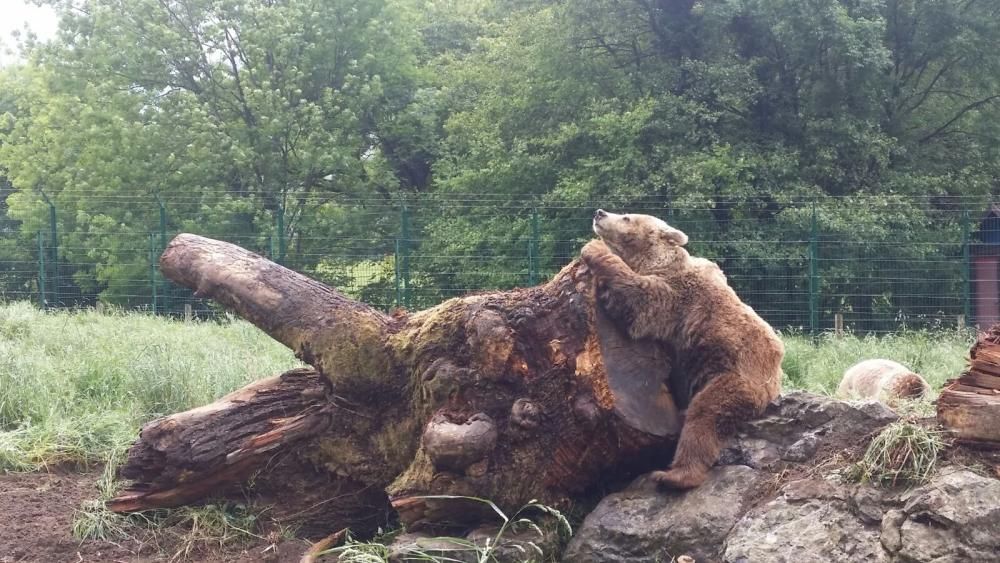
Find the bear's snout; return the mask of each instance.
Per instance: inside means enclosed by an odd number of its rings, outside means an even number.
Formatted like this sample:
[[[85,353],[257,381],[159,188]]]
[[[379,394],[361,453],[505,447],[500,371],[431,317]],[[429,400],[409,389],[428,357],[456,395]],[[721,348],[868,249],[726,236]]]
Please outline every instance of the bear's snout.
[[[594,219],[597,220],[603,218],[607,216],[607,213],[602,209],[597,209],[594,214]]]

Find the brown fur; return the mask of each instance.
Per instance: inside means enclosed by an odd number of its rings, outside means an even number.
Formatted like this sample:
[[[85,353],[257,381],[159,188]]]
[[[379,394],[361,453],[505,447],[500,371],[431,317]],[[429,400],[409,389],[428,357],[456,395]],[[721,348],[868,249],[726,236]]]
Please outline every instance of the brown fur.
[[[669,345],[676,363],[671,372],[670,388],[679,406],[688,408],[671,469],[654,473],[654,479],[673,488],[693,488],[703,483],[711,466],[717,461],[724,441],[737,422],[759,416],[765,408],[780,393],[781,365],[785,347],[770,326],[736,296],[718,265],[704,259],[692,257],[682,246],[688,242],[686,234],[649,215],[616,215],[597,210],[593,229],[602,239],[589,242],[582,251],[582,258],[595,275],[598,303],[636,339],[653,338]]]
[[[895,361],[884,359],[869,359],[858,363],[846,370],[837,392],[842,398],[870,398],[891,403],[900,399],[912,399],[927,396],[931,391],[929,384],[919,375]]]

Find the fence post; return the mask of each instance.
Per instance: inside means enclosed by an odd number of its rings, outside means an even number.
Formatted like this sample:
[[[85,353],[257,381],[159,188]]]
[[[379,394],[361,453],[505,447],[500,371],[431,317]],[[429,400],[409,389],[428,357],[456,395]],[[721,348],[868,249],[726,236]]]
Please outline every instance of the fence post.
[[[810,323],[810,333],[814,340],[817,338],[819,330],[818,277],[818,228],[815,201],[812,205],[810,242],[809,243],[809,301]]]
[[[37,235],[38,243],[38,261],[39,275],[38,279],[39,289],[39,304],[44,309],[47,305],[46,278],[45,250],[44,243],[44,236],[42,231],[38,231]]]
[[[402,303],[401,287],[400,258],[400,239],[396,238],[394,246],[394,277],[395,299],[395,303],[396,307],[400,307]]]
[[[535,286],[538,282],[539,256],[539,229],[538,212],[537,208],[533,208],[531,220],[531,233],[528,250],[529,266],[528,278],[529,286]]]
[[[157,287],[156,266],[155,268],[156,258],[155,237],[154,233],[149,233],[149,257],[150,277],[152,300],[152,313],[157,315],[158,305],[158,294]]]
[[[400,223],[400,237],[397,250],[397,257],[399,261],[398,270],[397,283],[401,289],[403,307],[409,308],[411,304],[410,269],[410,217],[407,205],[404,203],[401,209]]]
[[[43,190],[39,189],[39,192],[49,207],[50,234],[51,238],[52,268],[52,307],[58,306],[59,300],[59,288],[60,280],[59,275],[58,252],[58,238],[57,233],[56,210],[55,206]]]
[[[168,314],[170,309],[169,296],[162,281],[156,273],[156,265],[158,261],[158,257],[154,251],[151,260],[152,275],[154,279],[153,283],[154,295],[154,314],[156,314],[157,300],[158,293],[162,295],[162,310]],[[165,206],[162,200],[158,194],[153,194],[158,206],[159,232],[159,252],[163,252],[166,248],[167,244],[166,236],[167,226],[167,218]]]
[[[963,211],[963,239],[962,243],[963,261],[962,281],[963,301],[963,324],[968,323],[971,318],[971,259],[970,255],[971,233],[969,210]]]
[[[284,206],[279,206],[276,216],[276,224],[275,228],[277,236],[277,255],[275,261],[278,263],[283,265],[286,257],[286,243],[284,229]]]

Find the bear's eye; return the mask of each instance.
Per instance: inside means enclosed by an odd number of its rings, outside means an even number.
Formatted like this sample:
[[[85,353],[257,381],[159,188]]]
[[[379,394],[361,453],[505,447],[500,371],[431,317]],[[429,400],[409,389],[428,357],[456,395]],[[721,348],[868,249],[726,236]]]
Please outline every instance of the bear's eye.
[[[624,222],[628,222],[630,221],[630,217],[626,215],[622,217]]]

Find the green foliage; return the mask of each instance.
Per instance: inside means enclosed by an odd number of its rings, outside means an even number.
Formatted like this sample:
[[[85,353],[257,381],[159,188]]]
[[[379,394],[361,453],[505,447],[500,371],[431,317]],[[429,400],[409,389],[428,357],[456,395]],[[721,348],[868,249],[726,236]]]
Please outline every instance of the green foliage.
[[[599,206],[663,214],[689,232],[695,252],[720,261],[740,292],[763,291],[755,308],[807,310],[805,279],[812,206],[817,206],[821,249],[822,317],[834,312],[887,319],[863,328],[879,330],[927,322],[912,315],[930,296],[961,294],[961,210],[980,215],[1000,173],[1000,50],[1000,3],[939,0],[727,0],[715,2],[440,0],[85,0],[45,0],[62,14],[62,33],[49,44],[30,43],[27,62],[0,72],[0,176],[0,234],[0,296],[33,292],[37,232],[49,228],[42,189],[56,205],[63,301],[87,303],[98,294],[103,301],[134,307],[150,302],[149,233],[158,231],[157,194],[167,209],[167,232],[195,231],[269,254],[284,240],[283,263],[301,271],[356,282],[358,268],[385,261],[402,243],[412,255],[413,307],[471,290],[526,285],[533,209],[540,209],[542,228],[534,272],[558,271],[586,238],[589,209]],[[370,279],[358,293],[383,308],[395,301],[395,288],[383,277]],[[889,284],[869,274],[867,262],[878,257],[903,265]],[[404,204],[413,210],[413,231],[404,237],[398,216]],[[767,317],[780,326],[802,326],[803,313]]]
[[[245,384],[297,365],[290,352],[247,323],[178,323],[138,314],[79,312],[44,313],[24,302],[0,306],[0,406],[0,470],[28,471],[62,463],[91,464],[99,462],[133,440],[140,425],[155,417],[203,405]]]
[[[58,207],[62,259],[74,265],[79,282],[99,285],[106,301],[133,305],[136,291],[125,286],[146,276],[146,234],[154,228],[158,211],[152,196],[159,193],[169,210],[170,230],[194,230],[263,250],[279,213],[295,253],[308,253],[327,227],[324,205],[343,194],[391,193],[401,187],[425,187],[395,173],[412,159],[404,137],[418,136],[423,101],[415,90],[419,85],[417,32],[402,24],[407,10],[385,0],[287,1],[197,0],[179,3],[150,0],[92,0],[84,11],[53,2],[63,13],[61,39],[36,50],[30,64],[11,72],[4,82],[14,100],[13,125],[4,132],[0,163],[20,192],[9,198],[10,212],[28,233],[41,229],[48,215],[35,189],[44,188]]]

